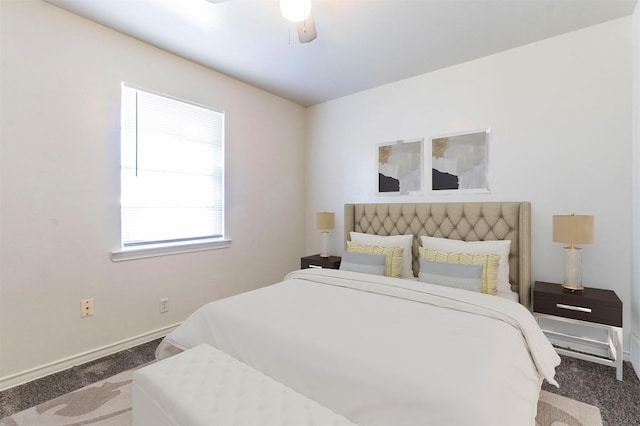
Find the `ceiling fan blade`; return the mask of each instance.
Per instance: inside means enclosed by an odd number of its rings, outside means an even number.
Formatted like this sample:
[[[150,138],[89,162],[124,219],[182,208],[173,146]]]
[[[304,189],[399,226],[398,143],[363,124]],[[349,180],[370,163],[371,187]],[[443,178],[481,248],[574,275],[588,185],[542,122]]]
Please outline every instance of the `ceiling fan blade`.
[[[312,12],[306,19],[296,24],[300,43],[307,43],[313,41],[317,37],[317,33]]]

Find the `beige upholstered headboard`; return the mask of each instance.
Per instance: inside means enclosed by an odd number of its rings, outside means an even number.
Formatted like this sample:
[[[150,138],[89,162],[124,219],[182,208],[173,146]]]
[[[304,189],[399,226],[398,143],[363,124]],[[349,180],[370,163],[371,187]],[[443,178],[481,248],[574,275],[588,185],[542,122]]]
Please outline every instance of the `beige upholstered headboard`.
[[[531,206],[529,202],[478,202],[474,203],[401,203],[379,204],[345,204],[344,224],[345,228],[345,244],[349,237],[349,232],[353,231],[381,235],[399,235],[414,234],[412,255],[414,272],[419,269],[418,249],[421,235],[469,241],[502,240],[512,240],[509,260],[510,280],[513,291],[519,293],[520,303],[530,308],[531,286],[530,282],[531,268],[530,248],[531,240]]]

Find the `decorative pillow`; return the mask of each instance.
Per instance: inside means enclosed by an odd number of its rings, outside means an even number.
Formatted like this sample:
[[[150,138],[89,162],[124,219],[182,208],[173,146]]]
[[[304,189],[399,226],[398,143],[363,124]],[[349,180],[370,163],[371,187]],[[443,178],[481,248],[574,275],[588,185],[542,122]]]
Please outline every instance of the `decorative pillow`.
[[[386,247],[360,244],[349,241],[347,243],[347,252],[368,254],[385,255],[385,262],[384,275],[391,277],[400,277],[401,275],[403,253],[404,249],[400,247]]]
[[[350,240],[354,243],[385,247],[402,247],[404,255],[402,262],[402,268],[401,277],[414,279],[412,268],[412,255],[413,235],[403,235],[383,236],[371,234],[355,232],[351,231],[350,234]]]
[[[383,254],[378,255],[374,254],[370,254],[350,252],[347,252],[343,254],[339,270],[344,270],[384,276],[386,256]]]
[[[498,268],[500,256],[496,254],[491,254],[487,255],[463,253],[443,252],[431,249],[419,247],[420,258],[431,261],[470,265],[483,265],[482,282],[482,286],[481,291],[486,294],[497,295],[497,289],[496,289],[498,273]]]
[[[496,254],[500,256],[497,286],[498,291],[512,291],[509,281],[509,257],[511,240],[472,241],[469,242],[465,241],[425,236],[421,236],[421,243],[422,247],[440,251],[461,253],[478,254]]]
[[[481,292],[482,288],[482,281],[483,265],[472,265],[438,262],[420,259],[420,264],[419,281],[434,284],[458,288],[477,292]]]

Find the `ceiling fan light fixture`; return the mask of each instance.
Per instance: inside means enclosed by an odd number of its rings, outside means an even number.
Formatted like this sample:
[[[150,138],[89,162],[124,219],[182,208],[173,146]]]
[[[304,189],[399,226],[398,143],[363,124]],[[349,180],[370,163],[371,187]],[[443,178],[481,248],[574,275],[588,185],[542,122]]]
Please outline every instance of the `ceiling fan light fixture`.
[[[288,20],[292,22],[300,22],[306,19],[310,15],[311,9],[311,0],[280,0],[280,9],[283,16]]]

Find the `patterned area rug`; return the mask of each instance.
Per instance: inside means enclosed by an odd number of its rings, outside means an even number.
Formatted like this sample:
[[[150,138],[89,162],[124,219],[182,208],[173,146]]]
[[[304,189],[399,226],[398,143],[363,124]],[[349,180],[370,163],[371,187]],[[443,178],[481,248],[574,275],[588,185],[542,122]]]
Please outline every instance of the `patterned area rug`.
[[[0,420],[0,426],[78,426],[82,425],[103,426],[132,426],[131,402],[132,398],[132,375],[134,370],[129,370],[76,391],[61,396],[52,400]],[[536,421],[536,426],[602,426],[600,410],[596,407],[541,390]]]
[[[128,370],[104,380],[64,395],[0,420],[0,426],[78,426],[82,425],[111,426],[132,426],[132,415],[131,411],[132,399],[132,380],[133,370]]]
[[[538,403],[536,422],[536,426],[602,426],[603,424],[599,408],[591,405],[545,391],[541,391]]]

